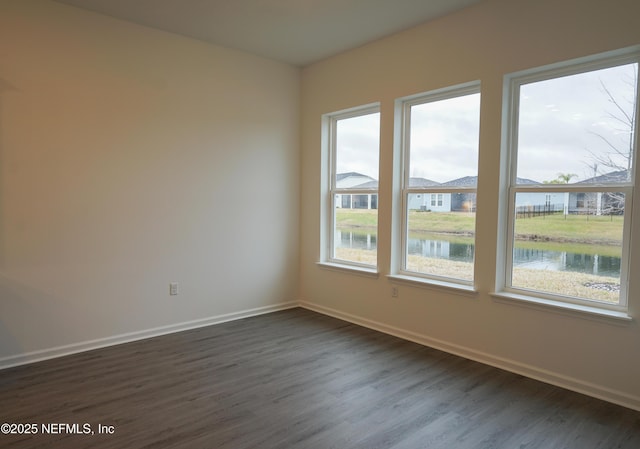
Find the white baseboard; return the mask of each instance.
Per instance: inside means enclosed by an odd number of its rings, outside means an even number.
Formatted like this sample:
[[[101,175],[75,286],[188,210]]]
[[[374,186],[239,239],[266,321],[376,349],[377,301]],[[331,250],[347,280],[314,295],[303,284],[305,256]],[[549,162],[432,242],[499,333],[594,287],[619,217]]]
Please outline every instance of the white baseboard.
[[[640,411],[640,397],[635,396],[601,386],[518,362],[440,340],[364,318],[320,305],[300,300],[299,306],[303,308],[327,315],[410,341],[498,368],[576,392],[600,399],[632,409]]]
[[[128,333],[61,346],[0,358],[0,370],[12,367],[36,362],[115,345],[198,328],[282,310],[298,307],[298,302],[288,302],[274,305],[261,307],[184,322]]]

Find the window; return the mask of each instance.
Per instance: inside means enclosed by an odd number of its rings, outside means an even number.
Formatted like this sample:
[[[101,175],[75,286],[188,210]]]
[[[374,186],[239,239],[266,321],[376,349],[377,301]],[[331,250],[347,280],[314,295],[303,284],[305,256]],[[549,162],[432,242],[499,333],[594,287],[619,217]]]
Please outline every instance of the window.
[[[326,136],[329,173],[328,194],[326,202],[328,223],[324,238],[325,251],[322,259],[327,262],[372,268],[377,267],[378,187],[380,118],[379,109],[376,105],[326,115],[324,119]]]
[[[635,167],[638,55],[610,54],[605,56],[507,76],[504,82],[509,94],[506,116],[507,133],[503,149],[507,163],[505,214],[504,279],[500,280],[504,291],[541,299],[616,310],[626,309],[626,286],[630,240],[630,223]]]
[[[478,168],[479,123],[480,102],[479,83],[473,83],[398,100],[403,132],[401,148],[403,164],[401,193],[402,235],[402,247],[399,274],[407,276],[469,285],[473,285],[475,234],[476,192]]]

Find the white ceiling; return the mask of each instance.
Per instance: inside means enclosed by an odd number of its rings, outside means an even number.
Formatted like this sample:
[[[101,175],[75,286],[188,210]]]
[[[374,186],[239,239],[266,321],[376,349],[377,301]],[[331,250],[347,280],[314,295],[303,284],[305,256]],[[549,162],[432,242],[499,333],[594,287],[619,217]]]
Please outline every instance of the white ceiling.
[[[295,65],[302,66],[447,14],[473,4],[481,0],[54,0],[136,23],[259,55]]]

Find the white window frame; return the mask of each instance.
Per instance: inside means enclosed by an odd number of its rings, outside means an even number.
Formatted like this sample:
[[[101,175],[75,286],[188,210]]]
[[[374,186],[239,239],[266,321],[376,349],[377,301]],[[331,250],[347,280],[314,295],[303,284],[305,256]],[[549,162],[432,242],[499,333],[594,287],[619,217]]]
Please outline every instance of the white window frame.
[[[479,80],[471,82],[397,99],[396,104],[396,122],[399,126],[400,141],[396,143],[396,152],[400,154],[400,169],[394,172],[400,176],[400,183],[396,197],[397,204],[401,206],[395,208],[395,213],[400,215],[395,222],[400,224],[399,232],[395,232],[394,242],[399,242],[399,248],[392,251],[393,258],[391,280],[414,284],[449,288],[475,294],[475,256],[474,259],[474,273],[473,280],[441,276],[436,274],[423,273],[407,270],[408,246],[408,208],[409,194],[429,195],[429,200],[433,201],[433,195],[464,193],[473,193],[477,195],[477,188],[451,186],[443,187],[439,186],[427,187],[410,187],[410,145],[411,123],[411,107],[417,105],[459,97],[467,95],[481,93],[481,85]]]
[[[640,49],[636,48],[611,52],[589,57],[582,58],[509,74],[504,77],[504,92],[500,213],[500,224],[498,230],[498,260],[495,296],[499,299],[516,300],[530,305],[557,308],[623,319],[631,319],[627,314],[631,247],[631,226],[632,216],[637,214],[634,207],[635,176],[637,163],[638,129],[638,114],[640,103],[636,98],[636,114],[634,128],[634,151],[630,182],[622,183],[592,184],[556,184],[520,185],[516,184],[517,170],[518,116],[521,85],[632,63],[640,63]],[[621,263],[620,293],[618,305],[595,300],[515,287],[512,284],[515,216],[515,194],[525,192],[571,192],[578,193],[601,192],[620,192],[625,194],[625,206]]]
[[[335,239],[335,221],[336,199],[337,195],[348,194],[353,202],[353,195],[369,195],[370,202],[373,194],[377,196],[376,214],[378,213],[380,199],[378,193],[380,189],[372,188],[359,189],[347,188],[336,188],[336,176],[337,124],[340,120],[372,114],[380,112],[380,103],[369,104],[323,115],[322,120],[323,176],[323,180],[321,189],[323,193],[321,216],[321,236],[320,265],[329,268],[355,270],[361,273],[377,276],[379,264],[377,246],[376,250],[376,265],[365,264],[334,257]],[[379,234],[379,216],[378,218],[378,229],[375,234],[377,238]],[[380,157],[380,148],[378,148],[378,161]]]

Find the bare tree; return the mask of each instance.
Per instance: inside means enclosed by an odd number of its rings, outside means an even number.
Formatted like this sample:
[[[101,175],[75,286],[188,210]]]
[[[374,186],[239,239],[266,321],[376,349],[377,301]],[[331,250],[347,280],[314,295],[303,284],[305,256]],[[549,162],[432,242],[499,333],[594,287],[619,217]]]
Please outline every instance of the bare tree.
[[[633,76],[624,80],[632,92],[631,97],[621,98],[616,96],[604,82],[600,80],[602,91],[612,106],[611,110],[607,111],[606,117],[615,125],[613,129],[615,134],[625,136],[623,140],[616,142],[609,137],[599,133],[591,133],[603,141],[608,150],[597,154],[591,151],[592,163],[588,165],[593,171],[593,182],[603,182],[630,181],[633,162],[635,133],[636,110],[636,103],[638,91],[638,72],[637,65],[633,64]],[[624,213],[625,205],[625,196],[621,193],[608,192],[603,194],[601,200],[601,210],[604,215],[615,215]]]
[[[617,171],[626,171],[627,180],[631,180],[631,170],[633,162],[633,154],[636,113],[636,104],[638,84],[637,77],[637,65],[633,65],[633,69],[634,73],[632,79],[626,79],[625,83],[630,86],[633,94],[630,98],[620,98],[616,97],[602,80],[599,81],[603,92],[606,96],[608,101],[613,107],[606,115],[612,122],[616,124],[614,131],[618,134],[626,136],[626,139],[622,142],[614,142],[611,138],[599,133],[592,133],[607,145],[608,151],[597,154],[590,150],[594,162],[590,166],[594,168],[594,178],[597,173],[598,169],[604,169],[608,172]]]

